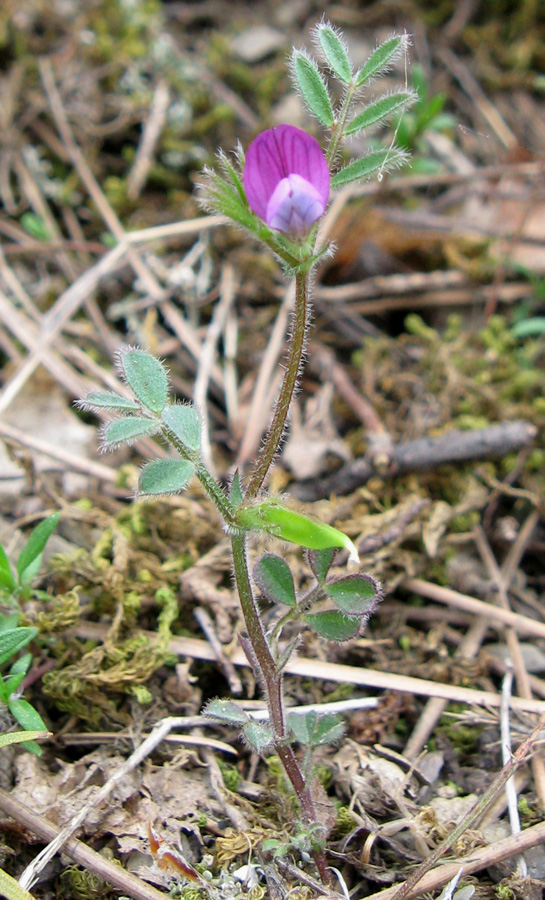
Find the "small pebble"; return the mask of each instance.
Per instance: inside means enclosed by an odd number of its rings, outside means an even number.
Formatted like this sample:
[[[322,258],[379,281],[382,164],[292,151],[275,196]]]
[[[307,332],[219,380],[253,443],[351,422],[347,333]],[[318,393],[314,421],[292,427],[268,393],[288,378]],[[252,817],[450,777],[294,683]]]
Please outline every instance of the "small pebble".
[[[286,36],[278,30],[265,25],[250,27],[233,39],[232,44],[233,50],[243,62],[251,64],[259,62],[287,45]]]

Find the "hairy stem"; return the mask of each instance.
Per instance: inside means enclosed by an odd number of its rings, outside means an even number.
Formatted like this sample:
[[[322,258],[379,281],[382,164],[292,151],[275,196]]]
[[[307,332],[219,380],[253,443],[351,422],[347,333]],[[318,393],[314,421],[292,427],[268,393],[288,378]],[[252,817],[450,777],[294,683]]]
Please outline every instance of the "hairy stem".
[[[330,141],[326,156],[328,164],[331,168],[332,164],[335,159],[340,143],[344,135],[344,131],[348,114],[351,108],[352,102],[354,95],[354,86],[352,84],[347,87],[340,111],[334,124]]]
[[[291,783],[300,805],[303,818],[309,823],[318,823],[319,821],[311,791],[311,781],[305,778],[292,748],[288,742],[282,685],[282,673],[278,671],[265,634],[249,576],[246,547],[246,535],[235,532],[231,537],[233,563],[236,583],[249,640],[256,658],[269,712],[269,719],[274,735],[276,752]],[[330,880],[325,853],[321,850],[316,850],[313,856],[323,882],[328,884]]]
[[[282,676],[278,671],[267,640],[251,584],[248,569],[245,534],[235,533],[231,537],[232,556],[237,589],[250,642],[258,663],[269,710],[270,720],[276,740],[284,740],[286,736],[285,719],[282,692]]]
[[[195,464],[195,474],[208,494],[218,512],[227,526],[234,526],[236,522],[236,516],[235,511],[221,484],[219,484],[202,463],[196,458],[195,454],[190,453],[174,432],[165,427],[162,430],[164,436],[175,448],[182,458],[187,459]]]
[[[293,328],[289,346],[286,371],[276,403],[272,419],[259,456],[250,478],[244,500],[255,499],[262,487],[271,465],[279,450],[286,425],[288,414],[297,384],[302,362],[306,339],[308,315],[310,276],[308,272],[295,275],[295,308],[293,320]]]

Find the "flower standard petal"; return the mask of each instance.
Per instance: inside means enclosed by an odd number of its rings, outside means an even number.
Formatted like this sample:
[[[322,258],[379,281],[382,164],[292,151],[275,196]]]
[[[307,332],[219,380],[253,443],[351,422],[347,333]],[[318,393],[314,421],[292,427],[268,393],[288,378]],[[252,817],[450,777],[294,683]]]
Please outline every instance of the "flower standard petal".
[[[320,196],[325,209],[329,198],[330,186],[330,177],[329,168],[322,149],[317,141],[310,135],[297,127],[286,125],[282,125],[273,130],[278,150],[281,156],[286,177],[292,173],[300,176],[313,185]]]
[[[253,141],[248,150],[243,174],[245,190],[250,209],[272,228],[300,237],[307,233],[314,221],[322,215],[329,199],[330,181],[329,168],[321,147],[315,139],[302,130],[290,125],[280,125],[262,133]],[[273,218],[291,190],[298,199],[294,206],[298,226],[293,227],[294,220],[289,215]],[[284,228],[283,221],[289,224]]]
[[[278,155],[275,141],[273,136],[274,128],[260,134],[252,143],[247,151],[243,175],[244,186],[249,206],[258,217],[265,220],[268,202],[278,184],[286,175],[282,165],[282,158]]]

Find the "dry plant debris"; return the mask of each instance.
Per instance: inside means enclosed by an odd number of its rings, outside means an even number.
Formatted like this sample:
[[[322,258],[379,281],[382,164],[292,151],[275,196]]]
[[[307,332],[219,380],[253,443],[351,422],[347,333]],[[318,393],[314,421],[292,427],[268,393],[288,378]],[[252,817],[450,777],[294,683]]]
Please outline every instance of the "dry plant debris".
[[[207,409],[206,428],[216,470],[225,475],[251,457],[261,440],[291,302],[275,266],[212,217],[199,217],[192,185],[217,147],[249,142],[263,122],[300,121],[301,110],[286,93],[284,53],[326,9],[324,3],[281,4],[265,25],[265,4],[77,2],[7,1],[0,12],[1,151],[0,276],[0,542],[14,555],[24,531],[56,508],[63,518],[41,583],[49,598],[26,602],[23,621],[40,629],[35,662],[24,687],[56,736],[39,759],[18,749],[2,748],[0,760],[1,867],[18,878],[44,843],[85,810],[83,825],[44,871],[35,895],[86,898],[122,895],[156,899],[170,884],[149,854],[148,822],[201,873],[210,871],[220,896],[309,900],[321,891],[310,870],[260,856],[261,842],[289,832],[294,806],[274,759],[266,766],[196,717],[205,699],[230,689],[256,709],[259,692],[237,648],[238,617],[223,537],[198,490],[166,503],[128,505],[140,451],[112,460],[94,459],[95,423],[76,415],[71,402],[91,387],[123,391],[109,361],[121,342],[146,345],[167,360],[179,398],[199,397]],[[544,877],[545,768],[538,750],[514,775],[523,830],[510,832],[502,793],[432,871],[411,887],[413,867],[430,858],[502,767],[500,737],[501,682],[512,660],[515,678],[507,716],[514,748],[528,741],[545,707],[542,655],[544,645],[544,336],[517,337],[511,326],[543,313],[545,25],[538,4],[388,4],[347,4],[327,10],[364,57],[375,35],[404,25],[411,34],[424,98],[404,128],[415,165],[396,179],[339,193],[323,226],[339,248],[316,285],[316,329],[285,459],[274,470],[274,491],[288,490],[356,540],[366,568],[385,583],[388,596],[364,638],[333,652],[308,636],[290,672],[288,690],[293,706],[378,695],[378,708],[347,712],[348,737],[321,755],[319,772],[337,816],[329,856],[354,897],[407,898],[445,886],[460,868],[478,897],[538,899]],[[185,900],[203,897],[200,884],[181,887]],[[143,742],[142,763],[126,765]],[[309,574],[296,557],[301,586]],[[256,866],[261,882],[244,881]]]

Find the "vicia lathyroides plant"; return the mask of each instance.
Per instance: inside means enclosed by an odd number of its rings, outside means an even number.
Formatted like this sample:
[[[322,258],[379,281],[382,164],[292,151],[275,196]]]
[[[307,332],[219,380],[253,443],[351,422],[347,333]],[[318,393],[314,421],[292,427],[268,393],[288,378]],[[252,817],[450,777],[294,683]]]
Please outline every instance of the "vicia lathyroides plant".
[[[407,36],[393,36],[378,46],[360,69],[354,69],[341,34],[324,21],[315,30],[316,43],[330,78],[338,81],[340,103],[333,103],[328,83],[317,62],[304,51],[294,50],[291,61],[292,76],[301,96],[326,133],[323,144],[299,128],[285,124],[264,131],[250,144],[246,156],[240,146],[233,159],[220,152],[217,170],[205,170],[202,205],[231,219],[273,251],[289,277],[294,279],[295,303],[284,377],[259,457],[248,474],[235,474],[228,492],[206,467],[201,456],[201,420],[196,406],[173,401],[164,364],[142,350],[131,348],[120,351],[117,364],[134,400],[107,392],[93,392],[80,404],[87,409],[115,411],[119,416],[103,429],[102,442],[106,450],[148,436],[160,436],[177,455],[148,462],[140,473],[140,494],[154,497],[181,491],[193,476],[198,478],[218,511],[231,542],[234,573],[246,630],[240,641],[268,704],[268,722],[257,722],[232,700],[212,700],[204,711],[208,717],[239,729],[247,745],[258,753],[274,752],[280,758],[301,810],[296,846],[313,856],[322,880],[330,881],[324,849],[328,831],[320,816],[320,789],[311,762],[311,748],[339,740],[343,727],[331,714],[287,715],[283,695],[283,673],[304,626],[329,641],[344,642],[358,636],[381,596],[380,585],[368,575],[350,573],[339,578],[330,573],[336,551],[347,550],[351,561],[359,563],[357,549],[349,538],[334,527],[293,509],[289,503],[264,493],[269,470],[280,449],[291,404],[300,374],[309,323],[310,290],[313,267],[328,248],[317,249],[318,228],[332,190],[402,165],[406,158],[393,139],[358,159],[340,163],[342,140],[392,118],[414,101],[414,94],[407,90],[383,94],[362,105],[361,94],[407,50]],[[314,584],[302,594],[296,590],[291,572],[283,557],[268,552],[249,569],[248,544],[252,534],[261,532],[306,548]],[[267,632],[259,610],[262,599],[280,607],[273,629]],[[289,622],[289,641],[282,636]]]

